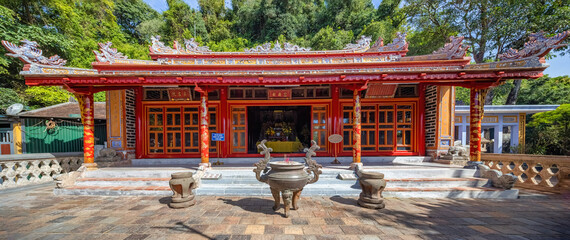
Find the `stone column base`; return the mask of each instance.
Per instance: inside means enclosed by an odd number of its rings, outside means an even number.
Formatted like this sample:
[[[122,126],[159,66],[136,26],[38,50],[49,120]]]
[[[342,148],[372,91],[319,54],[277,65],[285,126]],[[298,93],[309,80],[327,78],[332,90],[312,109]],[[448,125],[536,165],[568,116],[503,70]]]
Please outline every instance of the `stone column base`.
[[[349,169],[351,170],[355,170],[357,169],[357,165],[358,166],[362,167],[364,165],[360,162],[353,162],[352,164],[351,162]]]
[[[206,170],[210,170],[212,169],[212,165],[209,161],[208,163],[201,163],[200,162],[199,167],[203,167],[204,169],[204,170],[208,171]]]
[[[98,166],[97,163],[83,163],[82,166],[84,166],[88,172],[89,171],[98,170]]]

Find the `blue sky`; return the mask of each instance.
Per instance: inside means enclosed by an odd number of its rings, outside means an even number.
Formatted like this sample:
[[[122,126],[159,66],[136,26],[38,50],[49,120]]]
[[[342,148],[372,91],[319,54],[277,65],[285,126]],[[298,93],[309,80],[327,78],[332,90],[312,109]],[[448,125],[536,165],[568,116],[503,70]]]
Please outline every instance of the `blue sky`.
[[[544,73],[549,75],[553,77],[565,75],[570,75],[570,54],[566,54],[565,56],[559,56],[552,59],[546,60],[551,66],[544,71]],[[165,11],[167,8],[166,0],[142,0],[145,2],[151,6],[151,7],[160,12]],[[197,0],[183,0],[193,8],[198,8]],[[372,0],[373,4],[377,7],[382,0]],[[231,0],[226,0],[226,5],[231,5]]]

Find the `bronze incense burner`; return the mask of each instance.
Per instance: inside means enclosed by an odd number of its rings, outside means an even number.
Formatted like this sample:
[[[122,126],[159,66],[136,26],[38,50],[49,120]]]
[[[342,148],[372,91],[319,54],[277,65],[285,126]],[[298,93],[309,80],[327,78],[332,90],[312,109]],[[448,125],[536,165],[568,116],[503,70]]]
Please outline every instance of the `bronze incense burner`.
[[[253,166],[257,167],[253,170],[256,174],[257,181],[266,183],[270,186],[271,192],[274,198],[275,202],[273,209],[277,211],[280,207],[280,193],[283,200],[285,210],[285,217],[289,217],[289,210],[292,206],[294,210],[298,209],[298,202],[301,192],[306,185],[317,181],[322,171],[319,169],[323,167],[310,157],[317,155],[314,152],[320,148],[315,141],[311,141],[312,145],[309,149],[305,148],[306,155],[304,164],[300,162],[290,161],[286,161],[270,162],[270,153],[272,149],[265,146],[267,140],[263,140],[257,147],[262,149],[261,153],[265,157]]]

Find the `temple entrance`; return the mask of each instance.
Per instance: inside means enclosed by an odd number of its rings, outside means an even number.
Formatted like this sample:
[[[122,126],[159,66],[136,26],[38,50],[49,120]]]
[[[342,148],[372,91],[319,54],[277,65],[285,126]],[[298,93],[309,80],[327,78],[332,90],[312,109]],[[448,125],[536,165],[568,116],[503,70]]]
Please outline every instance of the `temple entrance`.
[[[248,153],[258,153],[257,145],[262,139],[268,139],[267,147],[273,148],[273,153],[301,153],[305,147],[309,146],[311,138],[311,106],[247,106],[247,119]]]

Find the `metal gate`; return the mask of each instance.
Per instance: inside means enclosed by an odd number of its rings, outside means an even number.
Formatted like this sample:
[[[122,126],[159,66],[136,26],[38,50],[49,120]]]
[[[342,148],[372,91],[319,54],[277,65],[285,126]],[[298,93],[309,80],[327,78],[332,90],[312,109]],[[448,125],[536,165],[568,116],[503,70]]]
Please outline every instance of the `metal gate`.
[[[0,129],[0,154],[12,154],[13,152],[13,134],[11,130],[9,129]]]

